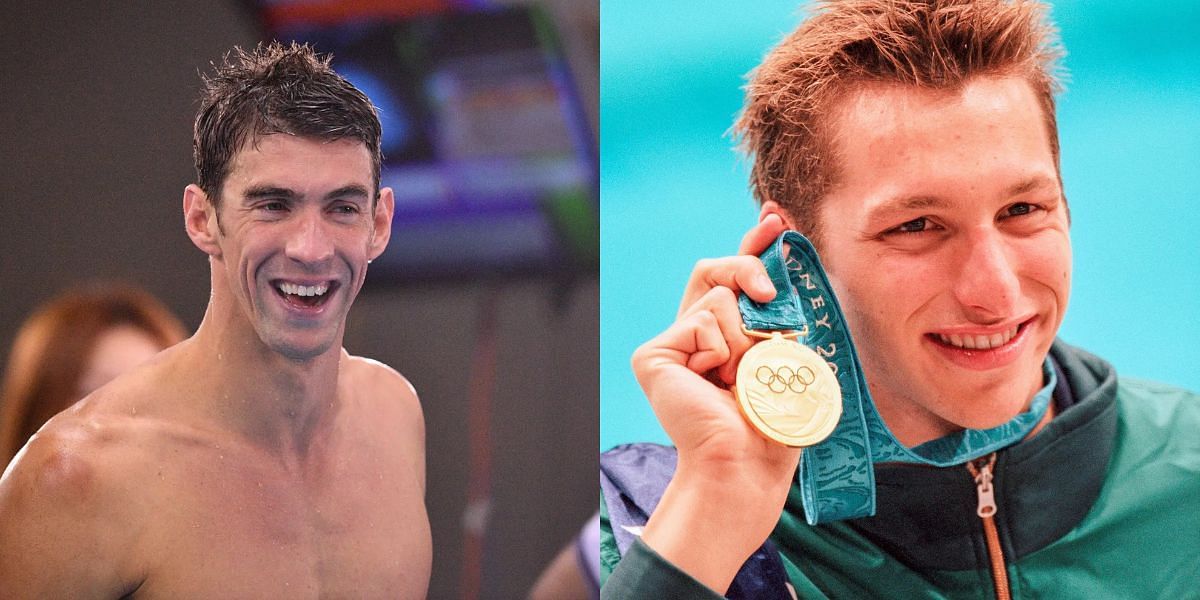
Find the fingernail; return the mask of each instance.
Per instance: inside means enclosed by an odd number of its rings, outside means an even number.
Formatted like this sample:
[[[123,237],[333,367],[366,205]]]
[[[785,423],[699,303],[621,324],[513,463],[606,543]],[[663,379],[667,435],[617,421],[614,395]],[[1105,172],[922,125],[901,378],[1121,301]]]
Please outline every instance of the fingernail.
[[[756,285],[764,292],[771,291],[775,291],[775,286],[771,279],[765,274],[759,274],[756,278]]]

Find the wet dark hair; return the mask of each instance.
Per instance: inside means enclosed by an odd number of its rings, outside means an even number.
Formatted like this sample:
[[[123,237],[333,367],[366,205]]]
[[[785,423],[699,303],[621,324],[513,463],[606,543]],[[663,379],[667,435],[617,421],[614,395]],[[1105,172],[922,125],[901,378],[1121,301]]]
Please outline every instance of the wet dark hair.
[[[203,77],[204,86],[194,127],[194,158],[198,184],[217,208],[233,156],[246,145],[268,134],[282,133],[328,141],[347,138],[363,142],[371,154],[373,184],[378,195],[381,155],[380,145],[381,127],[376,109],[366,96],[331,68],[329,56],[318,56],[308,44],[260,44],[251,52],[234,46],[212,74]]]

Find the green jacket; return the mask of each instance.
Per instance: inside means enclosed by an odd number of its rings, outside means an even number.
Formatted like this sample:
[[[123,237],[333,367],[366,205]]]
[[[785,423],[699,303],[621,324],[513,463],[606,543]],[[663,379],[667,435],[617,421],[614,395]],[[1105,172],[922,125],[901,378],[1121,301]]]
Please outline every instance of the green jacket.
[[[990,551],[983,519],[977,515],[979,496],[976,483],[965,466],[941,468],[895,463],[876,465],[877,514],[872,517],[811,527],[805,523],[799,488],[794,485],[779,521],[770,538],[798,598],[996,598],[992,558],[1002,558],[1012,598],[1200,598],[1200,395],[1159,384],[1118,378],[1108,362],[1057,341],[1050,354],[1060,374],[1056,398],[1060,413],[1038,434],[999,452],[994,466],[995,530],[1000,552]],[[604,598],[720,598],[637,541],[620,557],[602,497],[602,577]]]

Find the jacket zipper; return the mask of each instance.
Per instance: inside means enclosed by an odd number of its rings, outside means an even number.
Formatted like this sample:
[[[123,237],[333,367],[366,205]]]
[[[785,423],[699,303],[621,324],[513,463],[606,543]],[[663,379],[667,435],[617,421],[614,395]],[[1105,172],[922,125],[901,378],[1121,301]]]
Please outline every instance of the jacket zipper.
[[[996,453],[991,454],[976,461],[968,461],[966,465],[976,484],[978,501],[977,514],[982,520],[997,600],[1010,600],[1011,598],[1006,566],[997,528],[994,520],[997,509],[992,482],[993,478],[993,470],[996,460]]]

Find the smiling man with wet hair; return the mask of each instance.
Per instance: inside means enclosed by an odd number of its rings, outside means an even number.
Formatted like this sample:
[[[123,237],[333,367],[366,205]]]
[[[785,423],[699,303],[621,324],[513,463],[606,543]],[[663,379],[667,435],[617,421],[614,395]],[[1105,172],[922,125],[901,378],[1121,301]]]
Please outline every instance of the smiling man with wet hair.
[[[210,258],[212,292],[207,312],[195,335],[135,371],[103,387],[49,423],[27,445],[0,481],[0,596],[7,598],[84,597],[424,597],[431,559],[430,531],[424,505],[424,424],[416,393],[404,377],[378,362],[351,356],[341,346],[347,313],[363,283],[368,263],[387,247],[394,202],[390,188],[379,189],[380,124],[371,102],[306,46],[271,44],[249,51],[234,50],[207,80],[195,129],[196,182],[184,191],[183,208],[187,236]]]

